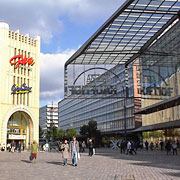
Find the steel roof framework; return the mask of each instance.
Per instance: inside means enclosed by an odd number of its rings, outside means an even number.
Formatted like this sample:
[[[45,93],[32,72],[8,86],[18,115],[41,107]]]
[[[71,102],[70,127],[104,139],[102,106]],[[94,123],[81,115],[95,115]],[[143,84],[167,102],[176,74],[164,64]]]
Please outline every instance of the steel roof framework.
[[[180,8],[180,0],[128,0],[109,18],[79,50],[66,62],[65,67],[71,64],[82,64],[86,65],[107,64],[128,64],[134,60],[141,55],[158,36],[162,34],[164,30],[176,20],[178,19],[178,15]]]

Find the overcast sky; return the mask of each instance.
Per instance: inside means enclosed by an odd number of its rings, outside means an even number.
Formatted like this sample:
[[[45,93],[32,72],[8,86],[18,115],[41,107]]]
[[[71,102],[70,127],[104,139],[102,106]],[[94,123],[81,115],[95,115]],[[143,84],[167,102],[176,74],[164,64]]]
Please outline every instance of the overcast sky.
[[[25,34],[29,33],[31,38],[37,35],[41,35],[41,44],[40,67],[40,106],[42,106],[53,101],[57,102],[63,98],[64,94],[64,64],[68,59],[90,36],[122,5],[125,0],[0,0],[0,21],[7,22],[9,25],[11,30],[15,30],[19,29],[21,34]]]

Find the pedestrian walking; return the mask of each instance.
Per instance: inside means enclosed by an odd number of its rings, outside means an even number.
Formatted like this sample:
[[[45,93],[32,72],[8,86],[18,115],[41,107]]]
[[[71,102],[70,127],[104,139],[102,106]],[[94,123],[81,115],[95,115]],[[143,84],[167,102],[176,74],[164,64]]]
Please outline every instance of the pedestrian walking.
[[[173,155],[176,153],[177,156],[177,143],[174,141],[173,140],[172,147],[173,151]]]
[[[94,149],[93,143],[91,138],[89,141],[89,156],[91,156],[92,157],[94,153],[93,152],[93,147]]]
[[[150,144],[150,148],[152,151],[154,147],[154,143],[152,141]]]
[[[124,153],[125,155],[125,148],[126,144],[124,140],[122,140],[120,146],[121,154]]]
[[[11,152],[14,153],[15,151],[15,145],[14,140],[11,144]]]
[[[166,147],[167,155],[171,154],[171,144],[169,139],[166,144]]]
[[[78,164],[78,160],[79,146],[79,142],[77,141],[75,135],[73,138],[73,141],[70,142],[70,152],[72,156],[72,162],[73,166],[77,166]]]
[[[84,153],[85,152],[86,144],[84,140],[82,143],[82,153]]]
[[[148,150],[149,144],[147,140],[146,139],[145,145],[147,152]]]
[[[62,151],[62,155],[64,162],[64,166],[67,166],[67,160],[69,157],[69,146],[67,140],[65,140],[63,144],[61,146]]]
[[[134,151],[135,154],[137,154],[136,150],[135,152],[135,143],[133,142],[131,142],[131,146],[130,151],[132,155]]]
[[[127,146],[127,154],[126,152],[127,156],[130,152],[131,147],[131,143],[132,142],[128,141]]]
[[[161,139],[160,143],[161,151],[163,151],[164,143]]]
[[[157,139],[155,142],[155,146],[157,150],[159,145],[158,141]]]
[[[36,163],[37,156],[38,150],[38,143],[34,140],[32,144],[31,145],[31,149],[30,147],[31,151],[32,163]]]
[[[48,141],[45,145],[46,152],[50,151],[49,150],[49,145]]]
[[[18,152],[21,153],[21,141],[19,141],[18,144]]]

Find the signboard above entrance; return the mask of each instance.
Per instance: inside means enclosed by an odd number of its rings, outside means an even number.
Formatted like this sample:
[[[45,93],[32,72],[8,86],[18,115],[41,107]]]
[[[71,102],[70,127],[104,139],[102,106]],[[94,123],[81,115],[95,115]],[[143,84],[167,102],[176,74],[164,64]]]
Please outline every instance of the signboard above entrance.
[[[22,140],[26,139],[26,135],[19,135],[9,134],[8,140],[9,139],[17,140],[21,140],[24,139]]]

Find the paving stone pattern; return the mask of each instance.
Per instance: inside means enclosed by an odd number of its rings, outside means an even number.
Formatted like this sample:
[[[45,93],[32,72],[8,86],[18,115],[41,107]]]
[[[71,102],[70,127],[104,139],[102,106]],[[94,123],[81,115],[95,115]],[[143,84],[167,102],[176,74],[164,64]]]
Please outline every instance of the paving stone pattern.
[[[180,180],[180,151],[178,156],[169,155],[167,156],[165,152],[157,151],[151,151],[139,150],[136,155],[128,155],[122,154],[117,150],[113,150],[105,148],[100,149],[96,149],[97,154],[93,157],[89,157],[86,153],[81,154],[81,159],[77,167],[71,166],[71,159],[68,160],[68,166],[63,166],[62,155],[56,152],[42,152],[38,153],[38,159],[36,164],[29,163],[29,152],[15,153],[4,152],[0,152],[0,180]]]

